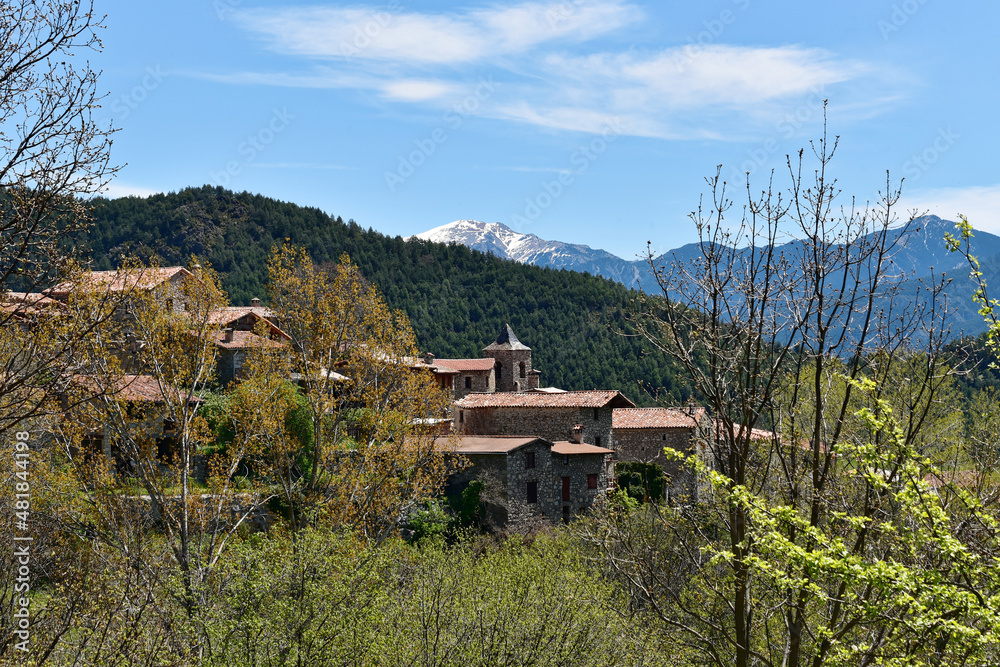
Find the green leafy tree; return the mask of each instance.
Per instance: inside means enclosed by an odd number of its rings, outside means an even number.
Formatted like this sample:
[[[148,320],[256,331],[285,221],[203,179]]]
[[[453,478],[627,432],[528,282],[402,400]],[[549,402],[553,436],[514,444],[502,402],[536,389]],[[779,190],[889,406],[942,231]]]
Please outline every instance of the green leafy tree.
[[[709,178],[710,200],[692,216],[700,237],[698,259],[655,267],[664,300],[644,299],[635,320],[651,345],[682,365],[716,421],[716,431],[704,454],[687,459],[709,484],[703,505],[690,508],[643,508],[639,514],[613,513],[590,537],[604,552],[610,567],[680,646],[695,648],[706,662],[721,665],[955,664],[988,660],[994,651],[996,539],[992,529],[969,531],[967,525],[993,526],[993,510],[956,490],[958,501],[931,488],[926,478],[940,473],[928,455],[934,412],[946,397],[949,369],[941,355],[945,313],[936,307],[944,282],[931,283],[923,300],[904,303],[889,261],[907,233],[907,224],[896,226],[894,211],[900,193],[887,182],[876,203],[840,204],[835,180],[827,172],[838,141],[824,136],[812,146],[816,164],[809,168],[803,152],[788,161],[788,187],[778,190],[773,177],[759,194],[747,182],[745,203],[734,217],[724,181]]]

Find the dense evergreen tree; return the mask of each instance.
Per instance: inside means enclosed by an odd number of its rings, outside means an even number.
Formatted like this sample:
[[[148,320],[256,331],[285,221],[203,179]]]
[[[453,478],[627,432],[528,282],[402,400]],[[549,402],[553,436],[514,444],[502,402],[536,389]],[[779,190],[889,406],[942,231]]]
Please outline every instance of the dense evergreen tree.
[[[662,400],[677,404],[691,397],[687,388],[677,381],[676,371],[658,355],[647,355],[648,344],[631,335],[624,314],[634,293],[618,283],[587,274],[517,264],[459,246],[390,237],[321,211],[246,193],[234,193],[218,187],[206,186],[148,198],[95,199],[94,222],[87,239],[94,269],[111,269],[131,254],[166,265],[185,264],[194,253],[217,269],[233,303],[246,305],[254,296],[265,297],[267,256],[274,244],[286,241],[306,247],[317,264],[333,263],[346,251],[368,279],[378,287],[391,307],[404,310],[410,318],[421,348],[442,357],[478,357],[482,348],[491,342],[506,321],[533,350],[533,365],[542,371],[542,384],[571,389],[607,388],[620,390],[641,405],[654,402],[648,390],[660,391]]]

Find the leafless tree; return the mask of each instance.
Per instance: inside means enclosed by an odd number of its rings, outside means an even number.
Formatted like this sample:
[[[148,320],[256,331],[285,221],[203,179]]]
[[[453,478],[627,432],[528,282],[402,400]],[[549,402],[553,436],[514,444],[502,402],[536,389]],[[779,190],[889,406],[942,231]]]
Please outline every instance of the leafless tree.
[[[788,188],[778,189],[774,173],[763,192],[755,192],[747,180],[745,204],[736,210],[718,173],[708,180],[710,196],[691,216],[700,237],[695,255],[660,264],[648,254],[662,294],[643,298],[634,313],[636,327],[659,351],[680,363],[714,417],[716,430],[703,455],[689,460],[712,478],[710,500],[698,508],[646,510],[656,518],[642,521],[627,513],[609,513],[603,535],[592,533],[612,571],[632,589],[635,604],[644,605],[705,661],[719,665],[821,665],[845,658],[845,644],[856,641],[855,665],[926,649],[906,620],[915,610],[894,607],[903,596],[901,579],[873,584],[836,568],[850,561],[861,570],[913,556],[905,571],[916,580],[927,572],[958,582],[960,566],[933,561],[931,542],[909,543],[927,525],[952,534],[923,480],[930,465],[916,446],[950,373],[940,355],[946,331],[941,282],[923,285],[916,296],[890,261],[914,223],[897,221],[896,206],[901,192],[888,179],[876,202],[839,202],[840,190],[827,171],[839,141],[825,134],[787,163]],[[957,643],[938,616],[926,639],[944,654]],[[973,625],[983,617],[972,614],[961,619]],[[960,613],[932,605],[934,614]]]
[[[92,2],[57,2],[50,0],[17,0],[0,3],[0,303],[0,430],[5,430],[22,418],[38,412],[42,399],[54,393],[63,374],[58,371],[72,356],[69,352],[93,323],[77,321],[55,326],[53,315],[59,308],[38,292],[70,277],[75,265],[77,233],[88,223],[88,197],[101,192],[117,169],[109,163],[112,130],[93,118],[102,96],[98,88],[98,74],[85,57],[102,49],[99,37],[103,19],[94,15]]]

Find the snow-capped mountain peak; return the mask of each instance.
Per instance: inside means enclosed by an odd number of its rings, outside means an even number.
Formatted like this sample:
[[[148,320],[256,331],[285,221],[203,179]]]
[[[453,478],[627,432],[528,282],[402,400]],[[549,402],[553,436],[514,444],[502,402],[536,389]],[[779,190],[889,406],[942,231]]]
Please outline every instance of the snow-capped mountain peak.
[[[499,222],[490,223],[473,220],[459,220],[416,235],[419,239],[436,242],[460,244],[498,257],[523,263],[582,271],[605,276],[629,285],[634,283],[639,273],[634,264],[603,250],[590,248],[589,246],[542,239],[534,234],[520,233]]]
[[[525,247],[533,246],[538,242],[546,243],[533,234],[520,234],[501,223],[489,223],[473,220],[459,220],[416,235],[420,239],[436,242],[449,243],[453,242],[507,259],[524,262],[519,256]]]

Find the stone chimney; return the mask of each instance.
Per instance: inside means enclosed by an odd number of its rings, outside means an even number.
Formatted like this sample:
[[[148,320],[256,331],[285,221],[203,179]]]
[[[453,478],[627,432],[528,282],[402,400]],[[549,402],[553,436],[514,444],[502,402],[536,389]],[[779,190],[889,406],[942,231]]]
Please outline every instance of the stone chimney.
[[[224,338],[225,342],[233,342],[233,335],[234,333],[232,328],[226,328],[224,331]]]
[[[572,432],[570,441],[579,444],[583,443],[583,428],[582,424],[575,424],[572,428]]]
[[[433,364],[435,357],[435,355],[431,353],[425,353],[423,359],[424,363],[429,365]]]
[[[253,297],[255,298],[252,298],[250,303],[252,308],[253,307],[259,307],[261,306],[261,302],[259,298]]]

